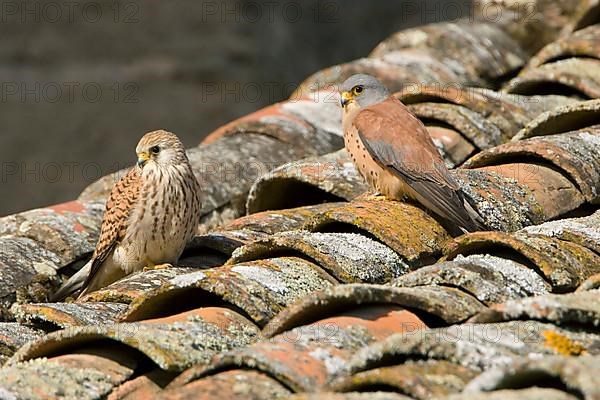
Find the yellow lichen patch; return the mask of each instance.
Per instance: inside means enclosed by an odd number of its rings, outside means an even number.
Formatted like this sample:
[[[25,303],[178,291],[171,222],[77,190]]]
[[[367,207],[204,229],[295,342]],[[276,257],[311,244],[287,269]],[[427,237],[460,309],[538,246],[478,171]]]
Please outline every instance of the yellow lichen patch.
[[[567,356],[577,356],[585,354],[587,352],[585,348],[582,344],[567,337],[557,332],[551,330],[548,330],[541,332],[545,339],[545,346],[554,350],[556,353]]]

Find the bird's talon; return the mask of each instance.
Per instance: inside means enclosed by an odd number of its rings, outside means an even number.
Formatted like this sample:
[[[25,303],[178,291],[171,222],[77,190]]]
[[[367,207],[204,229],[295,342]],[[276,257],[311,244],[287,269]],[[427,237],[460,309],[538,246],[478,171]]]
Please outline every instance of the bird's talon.
[[[375,194],[368,196],[368,200],[377,201],[386,201],[389,199],[384,195],[378,194]]]
[[[143,268],[143,270],[144,272],[149,271],[167,269],[172,268],[172,265],[167,263],[165,264],[160,264],[158,265],[150,264]]]

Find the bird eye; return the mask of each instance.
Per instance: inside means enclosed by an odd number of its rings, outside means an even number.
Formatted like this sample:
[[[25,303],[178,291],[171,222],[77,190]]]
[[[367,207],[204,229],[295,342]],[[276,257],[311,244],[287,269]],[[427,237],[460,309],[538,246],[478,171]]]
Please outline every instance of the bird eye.
[[[364,91],[364,87],[362,86],[355,86],[353,89],[354,96],[355,95],[359,95]]]
[[[158,154],[160,150],[159,146],[154,146],[150,148],[151,153],[154,154]]]

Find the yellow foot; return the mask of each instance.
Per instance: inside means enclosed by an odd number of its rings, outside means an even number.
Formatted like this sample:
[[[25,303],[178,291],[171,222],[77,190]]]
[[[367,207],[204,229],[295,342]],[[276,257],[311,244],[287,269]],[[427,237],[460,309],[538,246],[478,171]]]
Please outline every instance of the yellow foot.
[[[143,269],[144,272],[147,271],[157,270],[166,269],[172,268],[172,265],[167,263],[163,264],[156,265],[150,262],[151,263],[147,263],[147,264]]]
[[[389,200],[385,195],[377,194],[374,194],[367,196],[367,200],[378,201],[385,201]]]

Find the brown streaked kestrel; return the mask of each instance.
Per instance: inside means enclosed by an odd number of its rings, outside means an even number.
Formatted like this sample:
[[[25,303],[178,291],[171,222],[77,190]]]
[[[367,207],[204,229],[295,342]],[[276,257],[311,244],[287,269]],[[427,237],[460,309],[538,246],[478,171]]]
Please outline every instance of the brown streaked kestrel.
[[[102,222],[100,236],[91,260],[62,286],[54,296],[54,300],[60,300],[81,289],[80,296],[106,286],[127,275],[145,268],[166,263],[175,263],[182,253],[186,244],[193,236],[200,221],[200,186],[194,175],[183,145],[175,134],[161,130],[148,133],[142,137],[136,148],[138,158],[137,165],[118,181],[112,190],[108,200]]]
[[[390,199],[401,200],[406,197],[411,198],[441,217],[452,222],[463,230],[473,231],[486,229],[481,218],[465,198],[457,182],[451,175],[425,127],[419,119],[410,112],[406,106],[392,95],[381,82],[372,76],[359,74],[352,76],[344,82],[341,88],[341,102],[343,110],[343,125],[345,146],[358,170],[373,189]]]

